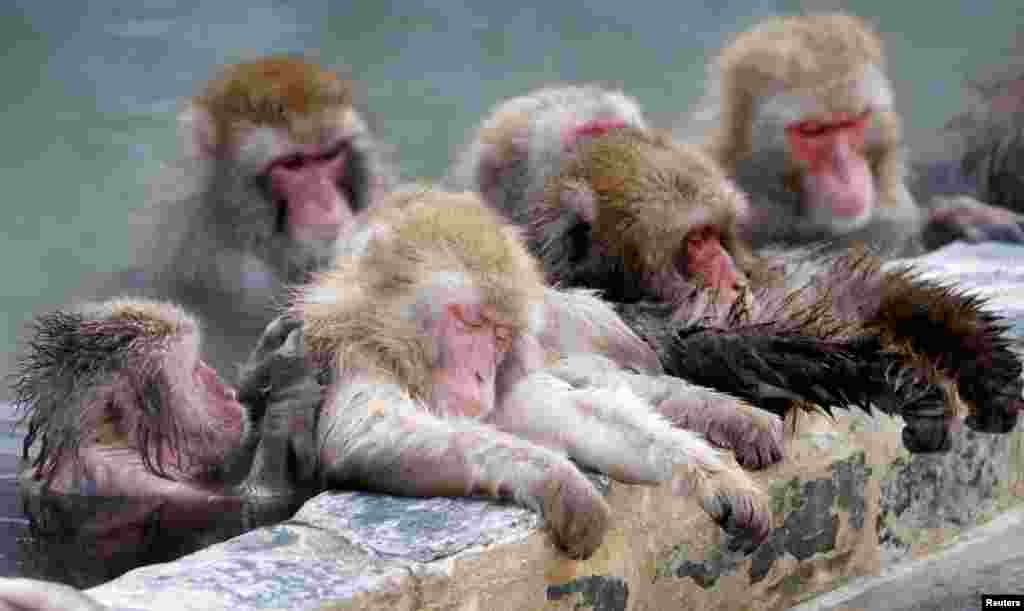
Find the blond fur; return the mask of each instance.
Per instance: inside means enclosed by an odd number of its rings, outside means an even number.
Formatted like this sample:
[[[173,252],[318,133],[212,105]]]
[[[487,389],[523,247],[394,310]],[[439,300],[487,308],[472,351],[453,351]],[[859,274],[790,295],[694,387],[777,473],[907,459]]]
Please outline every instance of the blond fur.
[[[368,219],[368,236],[359,254],[339,257],[331,270],[318,275],[311,287],[301,290],[293,308],[304,322],[306,344],[314,355],[331,355],[342,372],[362,368],[393,376],[419,400],[429,399],[430,356],[433,349],[414,315],[416,308],[426,306],[446,291],[468,292],[483,305],[493,307],[501,323],[518,332],[539,333],[544,315],[536,309],[543,299],[544,289],[537,266],[518,239],[517,229],[501,222],[496,213],[481,204],[475,195],[447,193],[424,187],[396,190]]]

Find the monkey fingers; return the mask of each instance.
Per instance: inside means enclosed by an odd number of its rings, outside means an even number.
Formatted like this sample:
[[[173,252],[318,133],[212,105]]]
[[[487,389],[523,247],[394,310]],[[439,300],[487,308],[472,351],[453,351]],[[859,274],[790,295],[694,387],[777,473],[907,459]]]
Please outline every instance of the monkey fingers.
[[[743,471],[727,468],[710,475],[700,475],[686,474],[675,482],[680,486],[694,490],[703,509],[731,537],[728,546],[731,551],[741,551],[746,554],[757,548],[767,537],[771,529],[771,515],[766,496]]]
[[[247,362],[240,367],[239,400],[250,407],[255,418],[260,419],[267,407],[270,395],[277,390],[294,384],[306,377],[313,375],[312,367],[306,362],[303,344],[301,322],[292,318],[283,316],[276,319],[267,327]]]
[[[721,455],[695,433],[674,427],[667,419],[661,417],[624,384],[608,387],[572,388],[568,383],[544,372],[529,376],[511,392],[497,423],[504,429],[564,451],[579,463],[606,473],[616,480],[636,484],[654,484],[666,482],[686,482],[685,489],[699,494],[701,503],[715,521],[734,532],[742,532],[744,541],[758,543],[763,540],[768,524],[761,492],[743,472],[730,467],[721,461]]]
[[[530,488],[530,495],[537,500],[539,510],[559,547],[571,558],[584,560],[593,555],[602,542],[611,518],[610,507],[590,481],[572,465],[568,464],[554,469],[543,479]]]
[[[761,469],[781,461],[783,454],[783,421],[776,415],[755,407],[728,395],[690,384],[676,378],[670,378],[677,386],[676,392],[655,406],[655,410],[679,427],[702,434],[714,445],[731,450],[742,467],[749,469]]]
[[[925,246],[930,249],[938,248],[946,243],[959,239],[971,242],[998,241],[1014,243],[1024,243],[1024,216],[1003,208],[982,203],[970,197],[961,196],[949,198],[936,198],[923,234]]]
[[[269,323],[261,335],[249,361],[261,361],[269,353],[278,351],[294,331],[298,330],[301,335],[302,321],[288,314],[282,314]]]

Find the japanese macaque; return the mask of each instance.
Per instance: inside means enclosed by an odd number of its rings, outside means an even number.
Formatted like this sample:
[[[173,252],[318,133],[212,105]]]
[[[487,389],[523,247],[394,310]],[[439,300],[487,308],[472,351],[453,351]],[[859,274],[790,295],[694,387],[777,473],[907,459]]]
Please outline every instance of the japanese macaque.
[[[772,259],[752,255],[736,237],[735,220],[747,206],[744,196],[709,157],[696,147],[675,143],[660,133],[624,127],[580,142],[548,183],[543,200],[528,203],[526,235],[530,248],[540,259],[548,281],[561,285],[597,289],[617,304],[625,320],[658,351],[668,373],[739,396],[757,406],[783,413],[796,401],[824,405],[872,405],[905,418],[904,441],[910,451],[948,450],[949,430],[961,402],[967,405],[967,424],[978,431],[1006,433],[1014,427],[1021,404],[1021,366],[1011,350],[1003,321],[982,308],[982,301],[947,287],[916,279],[911,268],[882,272],[880,260],[858,250],[827,256],[818,249]]]
[[[661,370],[655,354],[618,319],[613,310],[588,292],[546,289],[534,261],[520,241],[517,230],[472,194],[412,188],[396,192],[368,218],[367,229],[350,241],[350,253],[297,292],[289,314],[302,322],[308,359],[326,372],[328,387],[318,426],[319,472],[326,487],[355,487],[409,496],[483,496],[512,500],[542,514],[557,545],[573,558],[588,558],[601,543],[611,518],[603,496],[571,461],[631,484],[671,483],[694,495],[705,511],[726,530],[738,536],[729,545],[747,550],[767,536],[770,518],[762,494],[741,469],[731,465],[698,435],[678,427],[655,411],[653,404],[684,419],[710,409],[746,414],[740,401],[691,385],[666,383],[655,375]],[[773,450],[781,440],[781,423],[750,420],[734,431],[738,441],[771,435]],[[600,387],[583,383],[593,362],[601,362],[612,377]]]
[[[304,280],[309,272],[327,265],[363,211],[372,206],[394,181],[362,114],[353,106],[353,83],[299,57],[273,56],[228,66],[191,99],[180,120],[188,154],[162,176],[149,205],[140,212],[143,228],[135,232],[135,254],[142,258],[137,269],[123,275],[113,287],[104,288],[104,297],[132,293],[178,302],[201,319],[206,329],[207,357],[216,370],[233,381],[254,342],[287,297],[285,287]]]
[[[750,196],[750,215],[738,218],[739,234],[756,249],[768,246],[793,247],[826,240],[838,248],[859,244],[869,245],[877,252],[892,255],[918,254],[922,249],[921,232],[928,232],[931,248],[956,238],[1017,240],[1006,225],[1016,226],[1017,219],[1005,210],[965,199],[945,200],[933,210],[925,200],[921,209],[909,193],[900,118],[893,106],[892,88],[886,76],[881,39],[861,19],[841,13],[771,18],[736,36],[710,66],[709,89],[704,105],[676,131],[676,138],[701,141],[710,154]]]
[[[1013,67],[1009,70],[1003,69],[994,74],[969,83],[970,101],[968,109],[948,122],[940,151],[931,151],[917,166],[915,193],[923,197],[935,197],[936,201],[948,204],[951,197],[955,201],[968,201],[972,197],[992,205],[1007,218],[992,218],[990,225],[1004,232],[1003,240],[1024,242],[1024,232],[1021,228],[1024,210],[1024,69],[1024,53],[1017,51],[1017,60],[1003,59]],[[964,214],[962,206],[941,206],[941,213],[948,215]],[[925,235],[926,241],[940,242],[945,236]],[[958,158],[952,158],[949,151],[954,151]],[[969,236],[976,241],[981,236]]]
[[[275,344],[270,351],[259,345],[243,380],[253,401],[244,403],[201,357],[201,333],[196,320],[174,305],[154,301],[117,299],[44,314],[35,320],[32,338],[20,358],[13,385],[16,403],[27,424],[18,489],[34,535],[40,544],[39,571],[83,587],[110,578],[141,563],[164,561],[260,524],[286,518],[301,500],[296,495],[298,477],[288,471],[289,448],[297,448],[299,456],[313,443],[296,443],[321,402],[319,385]],[[273,393],[260,393],[272,381]]]
[[[696,145],[676,143],[663,133],[626,125],[606,116],[596,123],[566,109],[511,100],[494,111],[509,128],[478,139],[468,155],[489,160],[491,176],[506,176],[503,163],[517,169],[511,176],[548,176],[546,182],[523,188],[514,180],[507,191],[499,181],[483,193],[489,204],[517,210],[530,250],[539,258],[548,283],[597,290],[615,304],[623,318],[657,351],[667,373],[738,396],[757,406],[782,414],[794,406],[873,405],[905,417],[904,442],[913,452],[939,451],[948,448],[953,409],[962,398],[971,412],[967,423],[981,431],[1005,432],[1014,426],[1020,401],[1020,365],[1010,351],[1001,320],[982,309],[982,303],[945,287],[914,280],[911,271],[882,272],[877,259],[859,251],[831,255],[822,247],[775,258],[753,255],[738,234],[736,223],[750,213],[747,199],[715,161]],[[530,115],[516,115],[516,108],[531,109]],[[544,93],[548,99],[573,100]]]
[[[444,182],[453,189],[478,191],[487,203],[518,224],[525,221],[523,202],[539,197],[548,178],[557,172],[563,154],[582,137],[625,126],[647,127],[639,104],[621,91],[610,90],[597,85],[566,85],[545,88],[504,101],[492,110],[487,119],[474,131],[471,142],[456,160]]]

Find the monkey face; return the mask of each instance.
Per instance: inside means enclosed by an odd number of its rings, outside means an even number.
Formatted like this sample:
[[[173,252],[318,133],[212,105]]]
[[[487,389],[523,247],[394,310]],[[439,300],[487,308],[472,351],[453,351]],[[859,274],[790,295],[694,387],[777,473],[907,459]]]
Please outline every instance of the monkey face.
[[[514,330],[498,321],[494,309],[475,303],[462,303],[454,302],[442,308],[439,317],[434,320],[428,333],[435,345],[435,360],[432,364],[432,387],[431,402],[439,413],[475,418],[485,417],[494,409],[497,377],[499,368],[511,346]]]
[[[876,203],[875,180],[864,153],[866,125],[871,116],[869,111],[854,116],[843,113],[836,113],[825,118],[799,121],[786,126],[785,135],[789,154],[801,169],[800,176],[801,203],[804,213],[813,224],[827,227],[836,233],[845,233],[864,226],[871,219]]]
[[[345,139],[338,139],[322,146],[300,147],[292,152],[274,159],[266,171],[268,189],[278,211],[278,230],[297,242],[334,242],[351,222],[354,215],[353,186],[360,181],[351,180],[349,173],[355,169],[350,167],[351,147]]]
[[[744,271],[736,261],[735,218],[746,210],[746,200],[709,158],[695,148],[679,145],[656,133],[625,128],[585,141],[563,169],[562,174],[549,185],[544,201],[532,207],[528,237],[553,282],[602,290],[609,299],[623,303],[650,300],[682,304],[709,290],[724,304],[731,304],[747,282]]]

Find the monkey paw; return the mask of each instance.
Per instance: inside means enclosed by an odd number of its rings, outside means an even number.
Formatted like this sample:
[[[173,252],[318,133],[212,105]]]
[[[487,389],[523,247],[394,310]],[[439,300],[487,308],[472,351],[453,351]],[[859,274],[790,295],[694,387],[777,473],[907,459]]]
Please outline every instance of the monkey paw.
[[[1024,243],[1024,217],[1007,209],[985,204],[967,196],[960,196],[949,198],[936,198],[923,234],[926,247],[933,249],[958,239],[970,242],[1001,241],[1015,243]]]
[[[724,531],[732,537],[728,545],[730,551],[742,551],[745,555],[753,552],[767,537],[771,528],[771,514],[769,510],[766,495],[741,471],[727,469],[717,473],[703,482],[700,498],[701,506]]]
[[[709,442],[721,448],[731,450],[739,464],[747,469],[761,469],[781,461],[783,454],[783,423],[779,416],[724,395],[719,395],[697,403],[689,399],[668,398],[659,409],[661,413],[669,415],[673,422],[682,428],[703,434]]]
[[[597,489],[574,466],[562,467],[559,473],[548,477],[542,482],[539,497],[541,512],[557,544],[570,558],[583,560],[589,558],[601,544],[610,520],[611,510]]]

